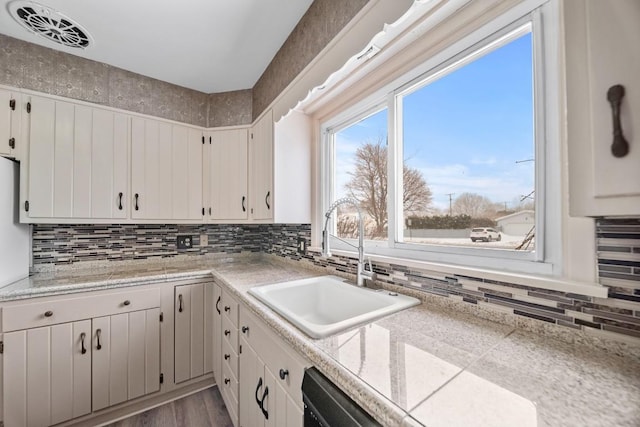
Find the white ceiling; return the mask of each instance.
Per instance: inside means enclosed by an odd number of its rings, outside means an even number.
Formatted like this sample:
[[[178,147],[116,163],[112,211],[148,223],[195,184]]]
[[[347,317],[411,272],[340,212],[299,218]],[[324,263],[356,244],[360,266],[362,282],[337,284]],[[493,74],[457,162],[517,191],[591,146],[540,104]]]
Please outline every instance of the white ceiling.
[[[39,0],[38,2],[68,16],[86,29],[93,37],[93,44],[85,50],[63,46],[31,33],[15,21],[8,12],[9,0],[0,0],[0,33],[117,67],[206,93],[213,93],[252,88],[313,0],[65,0]]]

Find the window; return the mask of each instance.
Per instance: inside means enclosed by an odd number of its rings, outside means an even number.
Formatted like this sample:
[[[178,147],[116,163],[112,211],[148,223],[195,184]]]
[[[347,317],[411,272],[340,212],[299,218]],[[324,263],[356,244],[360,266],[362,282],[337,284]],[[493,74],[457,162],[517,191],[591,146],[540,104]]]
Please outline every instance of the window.
[[[536,9],[503,16],[433,57],[416,69],[375,91],[361,102],[323,124],[322,210],[340,197],[350,197],[357,201],[365,222],[366,253],[536,273],[551,274],[558,259],[552,248],[557,241],[559,217],[559,191],[544,184],[551,177],[558,178],[560,144],[547,136],[557,134],[548,106],[554,102],[554,68],[553,49],[544,49],[542,17],[545,6]],[[347,207],[338,211],[329,231],[343,239],[357,238],[356,210]],[[338,241],[331,241],[333,249],[354,250]]]

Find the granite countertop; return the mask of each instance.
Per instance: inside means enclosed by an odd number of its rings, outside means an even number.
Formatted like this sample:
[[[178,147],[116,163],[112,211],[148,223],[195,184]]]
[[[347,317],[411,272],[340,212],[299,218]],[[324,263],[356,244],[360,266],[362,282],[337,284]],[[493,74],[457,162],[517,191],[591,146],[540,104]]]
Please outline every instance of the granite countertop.
[[[39,273],[24,281],[0,289],[0,301],[205,276],[211,274],[233,294],[259,316],[290,344],[385,426],[401,425],[450,426],[640,426],[640,358],[610,354],[581,343],[571,344],[447,309],[432,303],[425,303],[370,323],[324,339],[311,339],[247,293],[251,287],[323,274],[322,268],[302,268],[299,262],[282,260],[275,256],[260,255],[157,262],[120,266],[116,269],[100,269]]]

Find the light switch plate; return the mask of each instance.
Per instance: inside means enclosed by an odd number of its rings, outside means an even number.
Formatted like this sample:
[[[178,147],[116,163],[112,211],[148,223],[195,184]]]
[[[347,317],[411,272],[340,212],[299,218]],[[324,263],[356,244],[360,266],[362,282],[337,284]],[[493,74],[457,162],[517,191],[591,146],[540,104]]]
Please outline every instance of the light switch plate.
[[[200,237],[200,245],[201,247],[208,246],[208,235],[206,234],[201,234]]]

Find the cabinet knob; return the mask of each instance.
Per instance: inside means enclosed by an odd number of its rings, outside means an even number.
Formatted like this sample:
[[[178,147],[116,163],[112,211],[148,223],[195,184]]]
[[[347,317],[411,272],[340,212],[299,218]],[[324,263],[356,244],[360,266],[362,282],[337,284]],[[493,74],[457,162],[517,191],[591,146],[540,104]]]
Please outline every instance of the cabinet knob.
[[[247,326],[243,326],[241,329],[243,334],[244,332],[245,334],[249,331],[249,327]]]
[[[229,336],[230,334],[230,330],[225,330],[224,332],[225,336]]]
[[[46,311],[44,314],[45,317],[51,317],[53,316],[53,312],[51,311]]]
[[[230,383],[230,379],[229,378],[225,378],[224,381],[224,383],[228,385]]]
[[[230,358],[230,354],[225,354],[224,357],[225,360],[229,360]]]
[[[285,380],[289,373],[288,370],[282,369],[280,369],[279,372],[279,376],[281,380]]]
[[[130,300],[125,300],[123,303],[124,306],[129,306],[131,304]]]
[[[229,307],[231,306],[225,306],[224,308],[225,312],[229,312],[231,308]]]

